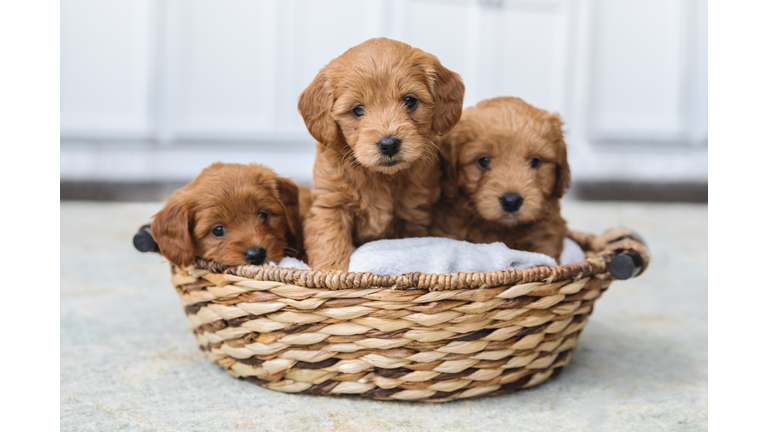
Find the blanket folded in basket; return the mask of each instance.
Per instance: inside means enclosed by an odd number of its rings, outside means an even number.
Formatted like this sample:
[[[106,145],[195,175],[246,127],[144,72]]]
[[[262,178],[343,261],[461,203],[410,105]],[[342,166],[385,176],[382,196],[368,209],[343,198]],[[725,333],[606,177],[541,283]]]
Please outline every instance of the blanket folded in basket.
[[[393,275],[413,272],[432,273],[475,272],[489,272],[511,268],[521,269],[539,266],[556,266],[555,260],[546,255],[509,249],[503,243],[477,244],[444,238],[427,237],[376,241],[364,244],[353,253],[349,268],[349,272],[369,272],[380,275]],[[584,260],[584,253],[577,244],[570,239],[566,239],[563,252],[560,258],[562,265]],[[305,263],[295,258],[286,257],[279,263],[280,267],[304,269],[310,269]]]
[[[473,272],[489,272],[513,267],[520,269],[539,266],[552,266],[557,264],[554,259],[542,254],[512,250],[502,243],[478,244],[444,238],[427,237],[392,240],[381,240],[367,243],[358,248],[351,256],[349,272],[369,272],[380,275],[393,275],[413,272],[432,273]]]

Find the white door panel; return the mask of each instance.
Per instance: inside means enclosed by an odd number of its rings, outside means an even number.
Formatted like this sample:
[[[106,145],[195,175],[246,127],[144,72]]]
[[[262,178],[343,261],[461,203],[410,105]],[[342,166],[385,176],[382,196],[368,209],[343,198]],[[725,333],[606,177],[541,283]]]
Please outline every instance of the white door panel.
[[[61,52],[60,69],[61,89],[60,94],[61,128],[63,134],[144,137],[149,133],[149,97],[151,34],[151,9],[149,0],[118,0],[107,2],[96,0],[63,0],[61,6]]]
[[[691,21],[692,30],[689,34],[691,38],[689,42],[692,46],[690,55],[692,67],[688,71],[688,77],[683,79],[690,79],[691,134],[691,138],[695,144],[707,144],[708,130],[708,29],[707,19],[708,15],[707,2],[703,0],[689,0],[693,10]]]
[[[626,138],[644,138],[671,139],[684,137],[686,130],[683,81],[685,32],[681,30],[684,19],[684,0],[597,0],[595,4],[594,35],[594,62],[592,106],[592,136],[597,139]]]
[[[176,48],[178,59],[172,78],[177,80],[173,114],[175,133],[182,137],[195,136],[245,135],[261,132],[274,132],[276,116],[274,108],[277,95],[275,86],[277,58],[276,50],[277,28],[275,20],[276,0],[254,2],[249,0],[229,0],[225,2],[213,2],[205,0],[187,0],[178,2],[179,32]]]
[[[570,2],[539,2],[545,7],[533,8],[525,4],[521,5],[517,2],[507,2],[499,10],[485,9],[482,16],[483,22],[481,28],[495,28],[495,33],[483,32],[487,37],[479,39],[480,44],[492,43],[495,49],[491,52],[486,52],[479,64],[477,100],[481,100],[498,96],[516,96],[535,106],[554,112],[563,112],[566,100],[565,87],[568,70],[568,42]]]

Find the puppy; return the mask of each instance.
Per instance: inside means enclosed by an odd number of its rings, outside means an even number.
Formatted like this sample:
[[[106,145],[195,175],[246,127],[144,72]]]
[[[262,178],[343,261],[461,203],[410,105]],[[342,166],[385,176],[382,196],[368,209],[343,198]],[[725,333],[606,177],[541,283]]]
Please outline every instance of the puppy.
[[[441,65],[436,57],[398,41],[380,38],[370,40],[350,49],[324,67],[300,96],[298,108],[311,135],[318,141],[314,175],[313,203],[305,224],[305,242],[309,263],[313,269],[346,270],[354,247],[371,240],[426,236],[431,222],[431,208],[439,197],[439,151],[433,140],[439,135],[446,133],[459,121],[465,88],[460,76]]]
[[[159,247],[160,253],[172,263],[183,268],[192,264],[197,256],[227,265],[258,265],[268,262],[279,262],[286,255],[302,257],[303,252],[301,223],[309,209],[311,196],[309,189],[295,184],[288,179],[279,177],[270,169],[254,164],[249,165],[216,163],[202,171],[198,177],[186,186],[174,192],[162,210],[155,215],[151,225],[151,233]]]
[[[500,97],[483,101],[465,110],[459,123],[452,132],[439,141],[443,167],[443,173],[441,198],[434,211],[435,219],[430,234],[478,243],[503,242],[512,249],[542,253],[559,260],[567,232],[566,221],[561,217],[559,200],[570,185],[570,173],[560,117],[532,106],[517,97]]]

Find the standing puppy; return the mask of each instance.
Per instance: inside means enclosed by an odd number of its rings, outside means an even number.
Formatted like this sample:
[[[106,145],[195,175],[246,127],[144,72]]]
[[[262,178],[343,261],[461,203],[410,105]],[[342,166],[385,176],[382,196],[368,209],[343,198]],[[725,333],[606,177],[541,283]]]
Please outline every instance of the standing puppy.
[[[515,97],[500,97],[483,101],[465,110],[459,124],[439,142],[443,165],[442,195],[435,209],[435,222],[431,229],[432,235],[479,243],[503,242],[512,249],[543,253],[558,260],[568,231],[565,220],[561,217],[559,200],[570,185],[570,173],[560,117],[534,107]]]
[[[347,270],[354,247],[371,240],[426,236],[432,220],[432,207],[439,197],[439,151],[433,140],[451,130],[461,116],[464,86],[459,75],[443,67],[436,57],[398,41],[380,38],[370,40],[350,49],[327,65],[301,94],[298,106],[310,133],[318,142],[314,176],[313,203],[305,223],[305,245],[310,266],[315,269]]]

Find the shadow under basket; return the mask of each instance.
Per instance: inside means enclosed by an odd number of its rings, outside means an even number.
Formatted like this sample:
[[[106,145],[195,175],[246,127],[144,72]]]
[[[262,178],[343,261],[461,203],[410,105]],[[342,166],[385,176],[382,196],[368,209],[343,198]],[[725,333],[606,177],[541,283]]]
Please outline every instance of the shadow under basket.
[[[569,236],[584,249],[586,260],[575,264],[481,273],[422,274],[415,273],[393,276],[327,271],[300,270],[266,266],[225,266],[201,259],[185,271],[172,266],[172,281],[181,298],[190,328],[207,357],[232,375],[274,390],[293,393],[354,395],[383,400],[410,400],[437,402],[500,394],[536,385],[556,375],[567,365],[595,302],[616,278],[625,279],[641,274],[650,262],[646,249],[637,236],[626,230],[612,230],[598,237],[572,231]]]

